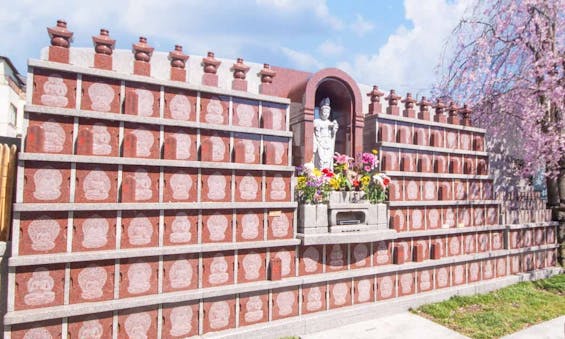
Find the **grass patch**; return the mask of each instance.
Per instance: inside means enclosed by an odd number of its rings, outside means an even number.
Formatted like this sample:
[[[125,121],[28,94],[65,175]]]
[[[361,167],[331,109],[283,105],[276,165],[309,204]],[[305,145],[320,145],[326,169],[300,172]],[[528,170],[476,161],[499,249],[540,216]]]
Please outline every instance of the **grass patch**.
[[[510,334],[535,324],[558,317],[565,314],[565,273],[550,278],[533,282],[523,282],[486,294],[471,296],[455,296],[443,302],[421,306],[413,312],[443,325],[469,337],[478,339],[489,338],[495,338]]]

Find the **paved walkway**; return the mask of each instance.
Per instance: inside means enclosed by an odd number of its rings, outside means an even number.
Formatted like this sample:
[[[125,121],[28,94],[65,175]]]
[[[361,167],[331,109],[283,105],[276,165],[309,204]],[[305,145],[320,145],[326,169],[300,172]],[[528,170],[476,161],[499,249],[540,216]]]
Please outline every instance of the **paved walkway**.
[[[463,339],[467,337],[422,317],[413,314],[409,312],[404,312],[395,314],[324,331],[300,336],[303,339],[373,339],[377,338],[382,339],[393,339],[397,338],[408,339],[434,339],[438,338],[447,339]],[[536,325],[502,338],[503,339],[565,339],[565,315],[561,317]]]

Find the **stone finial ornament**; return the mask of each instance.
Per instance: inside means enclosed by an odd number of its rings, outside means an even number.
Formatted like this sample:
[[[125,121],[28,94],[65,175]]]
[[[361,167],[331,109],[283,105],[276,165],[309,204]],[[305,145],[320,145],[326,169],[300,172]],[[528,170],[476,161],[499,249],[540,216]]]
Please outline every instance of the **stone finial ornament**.
[[[106,29],[100,29],[100,34],[97,36],[93,36],[92,38],[94,45],[95,50],[94,63],[94,67],[97,68],[111,70],[112,68],[112,58],[113,50],[115,46],[115,40],[111,39],[109,35],[109,31]]]
[[[232,89],[237,90],[243,91],[247,91],[247,86],[246,75],[250,68],[250,67],[244,64],[244,60],[242,58],[238,58],[236,62],[232,67],[234,80],[232,82]]]
[[[259,88],[259,92],[262,94],[273,95],[275,94],[274,88],[272,85],[273,79],[276,75],[276,71],[272,70],[269,64],[265,63],[263,67],[259,73],[259,75],[261,78],[261,83]]]
[[[387,114],[395,115],[399,115],[399,113],[398,100],[402,98],[401,97],[397,95],[394,89],[391,89],[389,95],[385,98],[388,102],[389,106],[387,108]]]
[[[405,109],[403,113],[403,116],[411,118],[414,118],[415,116],[414,104],[418,101],[417,100],[413,98],[411,93],[407,92],[406,98],[401,101],[405,105]]]
[[[204,72],[202,79],[202,84],[204,85],[218,87],[218,82],[217,69],[221,62],[222,61],[216,60],[213,52],[209,51],[206,57],[202,59],[202,63]]]
[[[459,116],[458,115],[459,107],[452,101],[451,101],[448,107],[448,122],[452,124],[459,124],[460,122]]]
[[[428,120],[430,119],[430,114],[429,109],[432,104],[431,102],[427,100],[425,96],[422,96],[420,102],[418,102],[418,106],[420,107],[420,112],[419,110],[418,117],[419,119]]]
[[[150,76],[150,62],[151,58],[154,48],[149,45],[146,37],[141,36],[138,43],[132,45],[132,49],[134,54],[135,61],[134,62],[134,74],[141,75]]]
[[[186,62],[189,58],[189,56],[183,53],[183,47],[180,45],[175,45],[174,50],[169,52],[169,58],[171,61],[170,66],[171,64],[171,72],[170,76],[171,80],[177,81],[181,81],[186,82],[186,72],[185,68],[186,66]]]
[[[464,104],[462,108],[459,109],[459,112],[462,114],[463,118],[463,125],[467,126],[471,126],[471,117],[472,111],[468,106],[467,104]]]
[[[443,123],[447,122],[447,119],[444,113],[446,106],[439,98],[437,100],[436,98],[436,103],[432,106],[435,110],[435,114],[434,119],[437,122],[443,122]]]
[[[374,85],[371,91],[367,93],[367,96],[369,96],[371,101],[369,105],[369,114],[378,114],[382,113],[382,104],[380,103],[380,99],[383,95],[384,97],[384,92],[381,92],[378,88],[378,86]]]
[[[69,63],[69,48],[72,41],[73,33],[67,29],[67,25],[66,21],[59,19],[55,27],[48,27],[47,30],[50,40],[51,45],[49,48],[49,53],[48,57],[49,61],[52,61],[64,63]]]

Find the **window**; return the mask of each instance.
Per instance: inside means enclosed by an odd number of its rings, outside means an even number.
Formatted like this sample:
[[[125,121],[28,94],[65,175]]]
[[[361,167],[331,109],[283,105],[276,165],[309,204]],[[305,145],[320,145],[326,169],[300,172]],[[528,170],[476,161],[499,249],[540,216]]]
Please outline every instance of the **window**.
[[[10,116],[10,124],[14,125],[12,126],[17,126],[17,109],[15,105],[11,104],[10,103],[10,108],[9,112]]]

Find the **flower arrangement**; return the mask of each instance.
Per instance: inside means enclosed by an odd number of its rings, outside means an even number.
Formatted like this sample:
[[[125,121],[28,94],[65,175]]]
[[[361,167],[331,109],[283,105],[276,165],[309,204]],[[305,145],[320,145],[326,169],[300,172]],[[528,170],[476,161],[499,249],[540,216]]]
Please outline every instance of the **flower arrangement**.
[[[377,151],[374,149],[372,153],[359,153],[355,159],[343,154],[335,153],[334,158],[334,170],[324,169],[320,170],[315,168],[312,163],[308,163],[299,169],[296,189],[299,202],[312,204],[321,203],[326,201],[330,191],[360,191],[364,192],[364,199],[374,204],[386,200],[386,195],[388,187],[391,181],[389,177],[377,170],[378,164]]]

